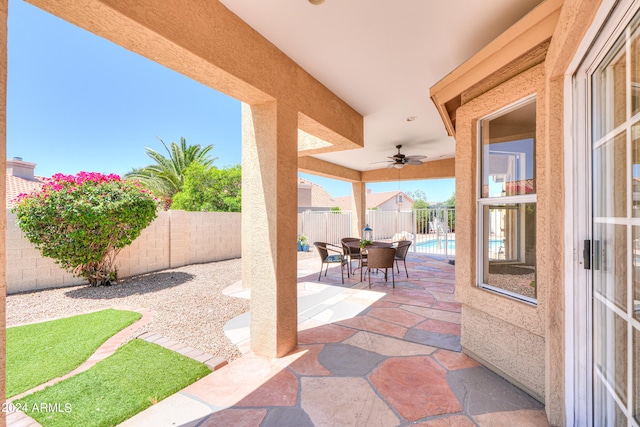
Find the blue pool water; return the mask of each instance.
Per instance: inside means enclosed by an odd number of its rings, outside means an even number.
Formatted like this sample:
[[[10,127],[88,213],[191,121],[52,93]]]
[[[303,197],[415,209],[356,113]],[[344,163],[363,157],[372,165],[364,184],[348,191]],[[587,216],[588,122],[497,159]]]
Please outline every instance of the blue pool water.
[[[417,246],[424,248],[427,248],[438,249],[438,243],[435,239],[430,241],[426,241],[418,244]],[[448,240],[447,243],[447,248],[453,250],[455,250],[455,240]],[[440,249],[444,249],[444,243],[445,242],[441,241]]]
[[[425,248],[429,248],[438,249],[438,244],[436,240],[432,240],[420,243],[417,246]],[[498,250],[502,245],[502,240],[489,240],[489,250],[494,251]],[[455,240],[448,240],[447,245],[447,249],[451,250],[455,250]],[[442,242],[440,248],[444,250],[444,242]]]

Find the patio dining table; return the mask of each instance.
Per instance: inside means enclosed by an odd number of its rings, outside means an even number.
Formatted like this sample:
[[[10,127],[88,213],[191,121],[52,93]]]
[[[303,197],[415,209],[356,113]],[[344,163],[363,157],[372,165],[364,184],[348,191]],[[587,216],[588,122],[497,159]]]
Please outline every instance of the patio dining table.
[[[353,270],[352,274],[359,270],[361,274],[361,282],[363,279],[363,274],[362,267],[363,260],[366,256],[367,248],[372,247],[387,247],[385,248],[393,247],[393,243],[380,241],[373,241],[368,245],[362,248],[359,245],[361,241],[348,241],[343,243],[346,246],[350,249],[359,249],[362,255],[359,259],[359,266]]]
[[[350,248],[357,249],[366,249],[366,248],[371,246],[376,247],[392,247],[394,243],[379,241],[372,241],[370,245],[368,245],[363,248],[359,248],[360,241],[349,241],[343,243]]]

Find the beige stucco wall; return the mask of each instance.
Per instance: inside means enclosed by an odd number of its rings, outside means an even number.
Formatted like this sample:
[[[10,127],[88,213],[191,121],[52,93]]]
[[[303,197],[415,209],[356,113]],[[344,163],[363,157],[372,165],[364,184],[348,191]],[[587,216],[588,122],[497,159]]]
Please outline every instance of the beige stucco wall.
[[[514,380],[537,398],[544,401],[545,397],[545,336],[546,282],[538,280],[538,306],[524,303],[477,287],[476,266],[476,204],[477,142],[476,129],[478,119],[532,94],[537,94],[536,167],[537,193],[537,209],[544,211],[548,199],[544,196],[549,189],[544,186],[544,169],[546,164],[545,119],[545,89],[544,66],[538,65],[463,105],[457,110],[456,170],[469,172],[456,174],[456,297],[463,305],[461,342],[465,351],[475,356],[503,375]],[[537,275],[546,268],[539,255],[545,250],[544,238],[537,237]],[[537,228],[543,232],[547,221],[538,214]]]
[[[363,182],[354,182],[352,185],[352,204],[351,209],[352,215],[351,236],[356,237],[362,237],[362,231],[365,226],[366,216],[366,184]]]
[[[564,164],[566,155],[565,138],[567,132],[565,118],[566,105],[572,99],[565,99],[568,70],[601,4],[601,0],[565,0],[552,2],[561,6],[550,42],[538,37],[540,45],[526,53],[532,46],[527,40],[536,40],[535,26],[509,41],[514,48],[500,50],[499,43],[479,57],[486,66],[476,73],[475,67],[467,66],[465,78],[448,75],[443,84],[460,88],[464,105],[456,111],[457,125],[456,181],[457,203],[457,244],[467,249],[456,257],[457,294],[463,303],[463,344],[469,353],[472,348],[479,352],[474,355],[514,382],[535,392],[544,391],[545,408],[551,425],[565,425],[568,411],[565,386],[566,348],[567,332],[565,322],[565,306],[571,303],[571,295],[565,295],[565,260],[573,258],[573,252],[564,248],[566,188]],[[475,287],[475,204],[476,190],[474,186],[476,169],[475,122],[479,116],[493,111],[525,95],[533,86],[538,96],[538,140],[544,143],[537,146],[537,282],[539,290],[539,305],[535,308],[484,292]],[[523,70],[522,63],[541,63],[533,72],[535,82],[517,74]],[[511,52],[517,54],[508,62],[493,61],[493,54]],[[445,102],[457,93],[444,94],[435,89]],[[478,73],[489,71],[492,63],[494,67],[490,74],[480,76]],[[513,80],[495,88],[513,75]],[[513,360],[524,363],[514,365]],[[515,60],[516,55],[525,55]]]
[[[274,357],[284,356],[297,345],[297,275],[296,238],[297,224],[294,220],[297,213],[297,142],[298,117],[293,108],[285,103],[272,102],[259,105],[242,104],[243,170],[242,176],[243,198],[242,202],[243,222],[242,242],[243,246],[243,262],[243,284],[251,286],[251,349],[257,353]],[[252,220],[244,222],[245,217]]]
[[[477,310],[473,304],[466,304],[464,308],[462,330],[464,352],[481,362],[488,365],[513,383],[526,390],[540,400],[544,391],[545,364],[544,360],[545,338],[541,335],[520,327],[492,314],[490,309]],[[515,304],[511,311],[512,316],[518,308]]]
[[[158,218],[151,223],[132,244],[122,249],[116,260],[116,264],[120,278],[191,264],[208,262],[241,257],[241,217],[239,213],[167,211],[159,213]],[[8,266],[6,275],[7,285],[7,293],[12,293],[66,286],[85,284],[85,280],[76,277],[62,269],[50,258],[44,257],[29,242],[15,223],[15,215],[7,210],[6,250]]]

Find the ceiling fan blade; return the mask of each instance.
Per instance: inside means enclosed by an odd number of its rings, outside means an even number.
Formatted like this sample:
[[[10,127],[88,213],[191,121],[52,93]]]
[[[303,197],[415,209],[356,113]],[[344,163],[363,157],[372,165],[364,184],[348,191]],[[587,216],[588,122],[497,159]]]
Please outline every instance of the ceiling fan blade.
[[[387,168],[401,168],[405,165],[422,165],[423,161],[422,160],[427,158],[427,156],[421,155],[408,156],[400,152],[402,145],[396,145],[397,150],[398,148],[398,153],[392,156],[386,157],[389,159]],[[371,163],[372,165],[378,163],[385,163],[382,161],[378,162]]]
[[[379,162],[375,162],[369,163],[372,165],[373,164],[386,163],[390,163],[390,161],[377,161]]]

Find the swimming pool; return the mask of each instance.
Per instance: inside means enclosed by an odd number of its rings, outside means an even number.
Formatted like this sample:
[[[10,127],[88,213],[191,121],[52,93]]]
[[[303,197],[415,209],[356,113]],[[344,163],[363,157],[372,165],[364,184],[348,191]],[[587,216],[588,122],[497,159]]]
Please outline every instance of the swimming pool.
[[[438,248],[438,240],[430,240],[423,242],[417,244],[418,247],[428,249],[445,249],[444,245],[444,241],[441,240],[441,244]],[[495,251],[499,250],[502,245],[503,245],[502,240],[489,240],[489,251]],[[447,250],[455,250],[455,240],[447,240]]]
[[[438,247],[438,241],[436,240],[431,240],[423,242],[417,244],[418,247],[429,249],[429,248],[436,249],[444,249],[444,241],[441,241],[440,247]],[[447,249],[454,250],[455,250],[455,240],[448,240],[447,243]]]

